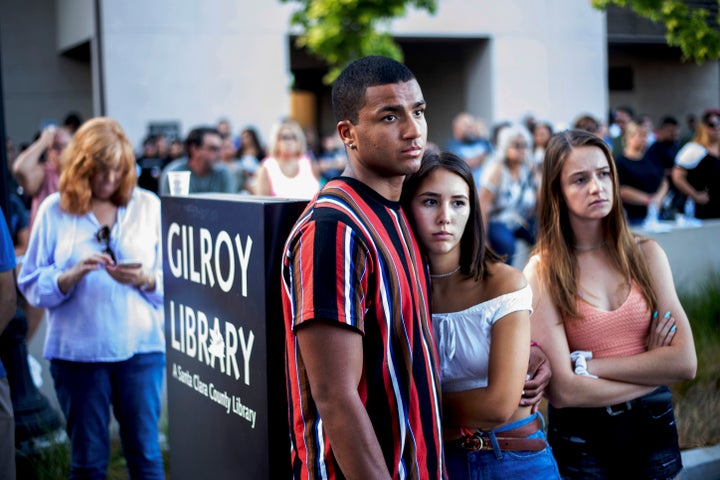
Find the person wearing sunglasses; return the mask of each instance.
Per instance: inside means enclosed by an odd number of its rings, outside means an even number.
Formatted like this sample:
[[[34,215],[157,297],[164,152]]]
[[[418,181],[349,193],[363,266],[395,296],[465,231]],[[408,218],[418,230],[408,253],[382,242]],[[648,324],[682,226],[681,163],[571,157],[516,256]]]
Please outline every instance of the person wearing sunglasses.
[[[308,156],[307,139],[302,129],[298,123],[289,118],[274,125],[270,137],[269,155],[262,161],[256,173],[255,194],[260,195],[304,199],[311,199],[320,189],[319,173],[314,161]]]
[[[158,441],[162,386],[165,370],[164,318],[161,243],[160,200],[154,193],[137,187],[137,177],[132,146],[121,127],[113,119],[100,117],[89,120],[79,128],[63,155],[63,168],[57,192],[50,195],[41,205],[18,278],[18,286],[30,304],[48,309],[48,325],[43,356],[49,360],[58,400],[66,420],[67,435],[71,440],[71,478],[102,478],[106,476],[109,458],[109,429],[111,408],[120,426],[122,446],[131,478],[155,479],[164,478],[163,461]]]
[[[498,135],[498,146],[495,156],[484,170],[480,186],[480,201],[485,230],[490,244],[495,252],[506,257],[507,264],[513,264],[516,251],[516,240],[522,240],[533,246],[535,239],[535,220],[536,188],[530,153],[532,146],[530,132],[521,124],[514,124],[502,129]]]
[[[695,202],[696,206],[695,216],[702,219],[713,218],[720,218],[720,109],[709,109],[704,114],[696,129],[695,137],[682,147],[675,158],[675,164],[671,174],[673,183],[680,192]]]
[[[221,157],[222,138],[218,130],[213,127],[201,127],[192,129],[185,140],[185,149],[187,156],[173,161],[165,166],[161,174],[158,193],[162,196],[170,194],[168,178],[168,172],[179,171],[191,171],[189,193],[213,192],[222,193],[237,193],[237,183],[234,175],[226,165],[220,161]]]

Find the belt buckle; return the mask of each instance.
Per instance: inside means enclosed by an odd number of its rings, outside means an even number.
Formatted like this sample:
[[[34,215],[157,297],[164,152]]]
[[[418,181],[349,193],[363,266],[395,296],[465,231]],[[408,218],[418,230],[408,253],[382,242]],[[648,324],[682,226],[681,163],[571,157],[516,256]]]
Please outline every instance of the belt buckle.
[[[629,401],[622,404],[618,404],[605,407],[606,411],[609,416],[617,416],[622,414],[632,409],[632,405]]]
[[[462,448],[469,451],[478,451],[482,449],[484,444],[482,437],[476,434],[474,434],[464,438],[461,444]]]

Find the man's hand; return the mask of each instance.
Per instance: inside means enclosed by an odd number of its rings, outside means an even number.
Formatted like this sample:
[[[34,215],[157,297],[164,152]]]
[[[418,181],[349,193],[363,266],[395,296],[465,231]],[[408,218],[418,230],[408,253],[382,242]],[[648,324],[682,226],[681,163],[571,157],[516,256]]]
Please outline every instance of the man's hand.
[[[546,356],[539,346],[533,344],[530,349],[530,355],[527,376],[520,402],[520,406],[532,406],[533,413],[538,410],[545,389],[549,383],[552,375],[549,362]]]

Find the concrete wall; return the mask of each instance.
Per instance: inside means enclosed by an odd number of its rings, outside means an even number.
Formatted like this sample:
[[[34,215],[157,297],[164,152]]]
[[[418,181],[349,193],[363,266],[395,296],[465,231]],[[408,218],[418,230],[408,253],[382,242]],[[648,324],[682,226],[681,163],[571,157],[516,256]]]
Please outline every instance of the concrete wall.
[[[235,134],[246,124],[255,124],[264,136],[278,118],[290,112],[287,29],[290,8],[276,1],[240,2],[233,0],[219,0],[202,2],[159,0],[102,1],[102,51],[107,112],[122,124],[136,146],[145,134],[147,123],[154,121],[179,121],[183,134],[198,124],[214,124],[221,117],[230,118]]]
[[[63,50],[74,47],[82,43],[90,41],[95,36],[95,10],[93,0],[55,0],[57,16],[57,43],[58,49]]]
[[[627,105],[633,108],[637,114],[647,113],[657,123],[664,115],[674,115],[683,126],[686,114],[694,113],[699,116],[706,109],[712,107],[720,107],[720,61],[709,62],[700,66],[693,62],[683,63],[673,59],[657,58],[648,58],[642,55],[622,54],[614,53],[609,66],[620,66],[631,67],[634,75],[634,89],[630,91],[610,91],[610,107]]]
[[[30,142],[43,120],[61,123],[67,113],[74,110],[86,118],[92,114],[92,83],[89,62],[61,56],[58,45],[55,0],[0,0],[0,37],[4,111],[5,115],[6,134],[18,145],[23,142]]]
[[[466,64],[472,69],[466,73],[470,80],[467,109],[490,123],[506,120],[517,120],[528,113],[556,124],[569,124],[581,111],[604,117],[607,109],[607,62],[606,55],[605,14],[593,9],[587,1],[546,0],[541,2],[514,0],[500,2],[461,0],[440,0],[436,16],[430,17],[420,12],[411,12],[407,18],[393,23],[392,32],[397,35],[444,36],[463,38],[490,39],[487,50],[478,52],[478,56]]]

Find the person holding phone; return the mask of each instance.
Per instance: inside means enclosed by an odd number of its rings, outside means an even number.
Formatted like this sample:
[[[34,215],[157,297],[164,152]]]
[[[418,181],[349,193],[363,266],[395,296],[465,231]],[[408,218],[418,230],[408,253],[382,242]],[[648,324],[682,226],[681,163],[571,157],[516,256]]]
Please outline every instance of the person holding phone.
[[[158,431],[165,360],[160,201],[154,193],[138,188],[132,145],[118,123],[108,117],[90,119],[81,126],[63,154],[59,189],[41,204],[18,280],[19,288],[32,305],[47,308],[48,326],[44,355],[49,361],[58,400],[66,419],[72,450],[71,478],[105,478],[108,466],[110,406],[120,426],[120,437],[131,478],[155,479],[164,478],[163,460],[159,446]]]

